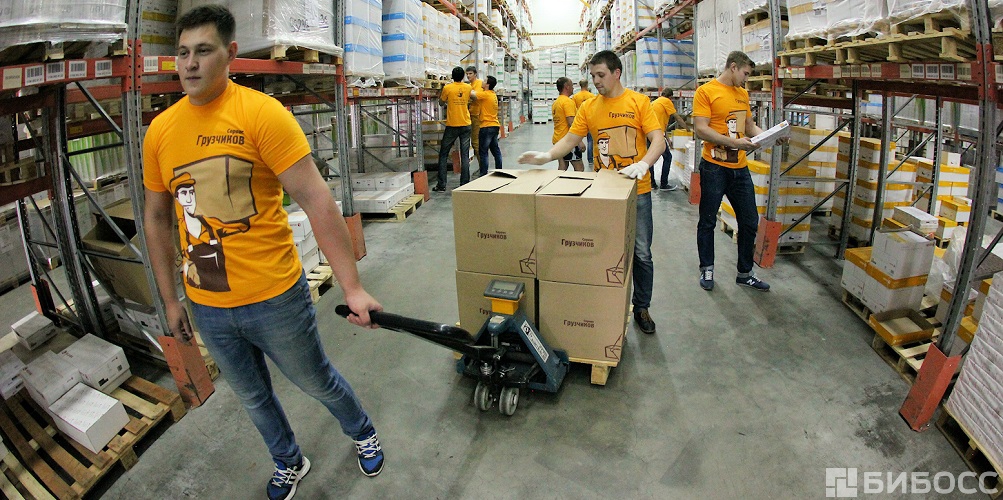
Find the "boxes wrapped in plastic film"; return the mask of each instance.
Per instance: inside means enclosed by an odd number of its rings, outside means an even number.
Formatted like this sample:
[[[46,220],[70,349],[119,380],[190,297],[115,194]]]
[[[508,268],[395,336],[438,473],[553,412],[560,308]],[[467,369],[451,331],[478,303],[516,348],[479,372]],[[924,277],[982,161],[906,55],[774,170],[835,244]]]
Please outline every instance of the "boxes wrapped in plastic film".
[[[41,42],[96,41],[111,42],[122,38],[125,34],[127,26],[125,20],[126,0],[92,1],[54,0],[43,1],[6,2],[0,6],[0,46],[7,46]]]
[[[235,35],[238,46],[238,56],[250,55],[279,46],[287,46],[315,50],[334,56],[342,56],[345,51],[334,43],[332,22],[334,22],[333,3],[313,0],[179,0],[179,10],[182,14],[194,7],[203,5],[218,4],[225,6],[232,12],[236,20],[236,30]]]
[[[812,37],[825,37],[828,24],[828,2],[815,0],[786,0],[789,24],[789,30],[786,39],[800,39]]]
[[[894,23],[906,21],[917,18],[924,15],[947,12],[955,14],[959,19],[964,18],[963,22],[967,23],[968,14],[967,12],[968,0],[887,0],[888,16],[889,20]]]
[[[421,80],[425,77],[423,16],[422,3],[418,0],[387,0],[383,2],[382,33],[383,67],[386,78],[407,81]]]
[[[376,80],[384,78],[383,64],[382,27],[383,4],[381,0],[346,0],[345,7],[345,54],[344,58],[345,72],[349,85],[356,86],[369,86],[374,85]]]
[[[888,33],[888,5],[885,1],[862,0],[826,0],[827,21],[826,36],[830,37],[853,36],[864,35],[870,33]]]
[[[698,54],[697,67],[701,74],[717,72],[723,69],[728,55],[731,51],[738,50],[743,47],[743,16],[739,13],[740,7],[734,0],[706,0],[696,5],[696,28],[697,44],[700,49]]]

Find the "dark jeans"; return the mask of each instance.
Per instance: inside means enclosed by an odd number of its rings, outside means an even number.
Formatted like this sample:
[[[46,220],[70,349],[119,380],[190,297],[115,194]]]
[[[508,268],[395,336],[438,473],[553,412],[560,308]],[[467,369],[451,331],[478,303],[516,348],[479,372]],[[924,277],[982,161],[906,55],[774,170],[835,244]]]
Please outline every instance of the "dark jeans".
[[[489,127],[481,127],[479,131],[479,171],[481,176],[487,175],[488,171],[488,150],[494,157],[496,169],[502,169],[502,157],[498,141],[499,137],[500,127],[494,126]]]
[[[715,257],[714,240],[717,218],[723,196],[727,196],[735,211],[738,224],[738,258],[737,269],[739,273],[747,273],[752,270],[756,236],[759,218],[755,197],[754,185],[747,167],[739,169],[726,168],[706,160],[700,160],[700,183],[701,195],[699,207],[699,220],[697,228],[697,244],[701,270],[713,266]]]
[[[462,185],[470,181],[469,162],[469,157],[471,134],[471,126],[455,127],[447,126],[443,133],[442,143],[440,144],[438,164],[438,182],[437,187],[445,189],[446,183],[446,165],[451,148],[456,139],[460,140],[461,177],[460,184]]]
[[[591,133],[588,133],[586,141],[587,147],[587,158],[589,167],[588,171],[594,170],[593,143],[593,139]]]
[[[660,175],[660,186],[664,188],[668,186],[668,182],[670,169],[672,161],[672,156],[671,149],[666,143],[666,147],[662,155],[662,167]]]

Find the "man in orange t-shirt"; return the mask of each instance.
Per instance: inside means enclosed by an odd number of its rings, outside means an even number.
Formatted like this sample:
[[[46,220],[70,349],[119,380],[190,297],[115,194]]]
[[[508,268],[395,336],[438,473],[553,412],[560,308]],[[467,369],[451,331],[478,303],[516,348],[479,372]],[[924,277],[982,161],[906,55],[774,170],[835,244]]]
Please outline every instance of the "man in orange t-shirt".
[[[571,96],[576,106],[576,109],[581,108],[584,102],[596,96],[589,91],[589,82],[587,78],[579,81],[580,91]],[[587,162],[592,165],[593,159],[593,144],[591,134],[586,135],[587,153]]]
[[[577,108],[570,96],[573,90],[573,85],[570,79],[565,77],[560,77],[555,83],[559,92],[559,96],[552,105],[552,111],[554,127],[554,132],[552,138],[552,144],[559,142],[568,132],[575,118]],[[575,171],[584,171],[582,157],[583,149],[577,145],[572,151],[565,156],[558,159],[558,170],[566,171],[570,162]]]
[[[669,184],[668,178],[672,160],[672,156],[668,132],[670,120],[674,120],[676,125],[685,130],[690,130],[689,126],[683,118],[678,113],[671,99],[673,95],[673,90],[669,88],[664,88],[657,99],[652,102],[652,108],[656,115],[660,124],[666,132],[665,138],[666,142],[665,150],[662,155],[662,166],[660,178],[660,188],[667,191],[678,189],[678,186]],[[650,171],[652,178],[652,188],[656,187],[654,176],[653,166]]]
[[[738,258],[736,284],[767,292],[770,286],[753,274],[753,257],[759,217],[755,195],[755,189],[747,164],[746,153],[759,147],[749,139],[762,132],[752,115],[748,92],[743,88],[755,64],[744,52],[734,51],[729,54],[724,71],[716,78],[698,88],[694,95],[693,110],[694,131],[704,142],[699,166],[701,195],[697,231],[697,243],[700,265],[700,286],[709,292],[714,286],[714,236],[717,214],[725,194],[734,208],[738,222]]]
[[[225,7],[208,5],[193,8],[178,19],[177,71],[186,96],[156,117],[148,128],[143,145],[145,200],[144,224],[149,262],[165,308],[168,334],[188,344],[193,336],[191,322],[175,287],[175,255],[180,237],[183,279],[195,323],[207,348],[268,447],[275,469],[266,489],[269,498],[284,499],[293,495],[300,479],[310,470],[310,461],[302,454],[272,386],[266,356],[300,389],[322,402],[355,443],[360,468],[368,477],[381,473],[384,458],[373,424],[346,380],[332,366],[318,336],[315,307],[282,202],[284,190],[305,210],[320,249],[328,257],[351,312],[349,322],[370,327],[369,311],[383,309],[361,284],[347,226],[313,160],[307,140],[293,116],[276,99],[228,80],[229,66],[238,53],[235,18]]]
[[[494,89],[498,80],[493,76],[488,76],[485,83],[486,89],[480,92],[478,102],[481,109],[481,121],[478,156],[479,160],[479,172],[481,176],[488,175],[488,152],[490,151],[494,158],[496,169],[502,169],[502,156],[498,141],[500,132],[500,123],[498,117],[499,104]]]
[[[481,111],[480,102],[476,100],[472,100],[469,105],[469,111],[471,123],[471,138],[473,150],[479,152],[479,132],[481,125]],[[466,68],[465,73],[468,83],[475,94],[483,90],[483,81],[478,78],[478,72],[476,66],[471,65]]]
[[[460,186],[470,181],[470,167],[471,115],[468,107],[471,101],[476,99],[476,93],[469,84],[462,82],[464,75],[464,70],[460,67],[453,67],[452,72],[453,82],[444,86],[440,95],[440,100],[446,103],[446,124],[439,150],[438,163],[438,181],[433,191],[442,192],[446,190],[447,175],[446,170],[446,164],[450,150],[454,142],[459,138],[459,148],[461,164],[461,171]]]
[[[663,130],[651,109],[650,101],[646,96],[625,88],[621,85],[622,62],[614,52],[607,50],[596,53],[589,62],[590,72],[599,95],[585,102],[578,111],[569,132],[547,152],[529,151],[520,156],[518,163],[542,165],[561,157],[572,151],[589,132],[596,138],[596,155],[593,167],[596,171],[602,168],[613,169],[624,175],[637,180],[636,234],[633,261],[633,277],[634,287],[632,301],[637,328],[643,333],[654,334],[656,326],[648,311],[653,289],[653,263],[650,251],[653,233],[650,178],[647,168],[657,160],[665,146]]]

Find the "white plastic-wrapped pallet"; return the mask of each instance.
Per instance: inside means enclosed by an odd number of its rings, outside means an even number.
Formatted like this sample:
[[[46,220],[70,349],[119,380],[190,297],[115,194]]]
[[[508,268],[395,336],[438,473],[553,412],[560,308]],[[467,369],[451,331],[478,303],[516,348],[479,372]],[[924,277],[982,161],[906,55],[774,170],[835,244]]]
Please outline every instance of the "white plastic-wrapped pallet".
[[[822,0],[786,0],[789,23],[789,30],[786,39],[801,39],[811,37],[824,37],[828,22],[826,1]]]
[[[662,47],[662,65],[663,77],[662,86],[670,88],[694,88],[695,63],[692,40],[665,40]]]
[[[6,46],[46,41],[53,42],[78,41],[99,41],[110,42],[122,38],[127,27],[125,22],[126,0],[114,0],[98,2],[82,2],[71,0],[46,0],[44,1],[7,1],[0,4],[0,46]]]
[[[733,51],[742,50],[742,38],[743,18],[739,13],[739,5],[733,0],[715,0],[715,16],[717,20],[716,29],[716,47],[714,65],[718,71],[724,68],[725,62],[729,53]]]
[[[768,0],[739,0],[739,12],[742,16],[758,10],[766,10],[768,7]]]
[[[924,15],[945,12],[953,13],[957,16],[963,15],[968,16],[967,10],[968,0],[887,0],[888,16],[892,23],[907,21]]]
[[[383,77],[383,54],[381,37],[382,29],[382,0],[347,0],[345,6],[346,10],[345,27],[345,71],[350,85],[357,86],[364,86],[374,84],[375,80]]]
[[[194,7],[202,5],[218,4],[227,7],[233,14],[236,20],[236,30],[235,37],[238,44],[238,55],[241,56],[259,52],[280,46],[296,47],[320,51],[326,54],[338,56],[343,55],[343,49],[334,44],[332,23],[333,17],[333,3],[316,0],[179,0],[179,12],[184,13]]]
[[[756,23],[744,26],[742,30],[742,36],[743,50],[753,61],[757,65],[766,65],[772,63],[773,53],[773,41],[771,19],[765,19]],[[782,36],[786,35],[788,31],[788,21],[782,21]]]
[[[383,47],[383,64],[386,78],[412,81],[424,78],[423,31],[421,27],[422,5],[418,0],[386,0],[383,4],[383,33],[382,37]]]
[[[826,35],[830,37],[855,36],[871,33],[888,33],[888,6],[886,2],[869,0],[826,0],[826,8],[827,24]]]
[[[715,63],[715,56],[717,48],[717,40],[715,10],[715,2],[711,1],[699,2],[695,7],[695,17],[696,27],[695,32],[697,39],[697,68],[701,74],[711,73],[717,71]]]

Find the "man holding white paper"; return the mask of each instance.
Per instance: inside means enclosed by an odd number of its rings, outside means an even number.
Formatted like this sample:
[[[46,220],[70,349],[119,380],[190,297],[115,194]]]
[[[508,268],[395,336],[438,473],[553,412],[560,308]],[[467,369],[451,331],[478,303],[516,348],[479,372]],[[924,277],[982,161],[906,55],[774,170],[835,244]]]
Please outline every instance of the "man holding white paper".
[[[754,186],[747,164],[746,153],[760,147],[748,137],[762,133],[761,128],[755,123],[749,103],[749,96],[744,86],[754,66],[750,58],[740,50],[729,53],[724,71],[716,78],[698,88],[694,95],[693,110],[693,127],[696,135],[704,141],[701,161],[699,165],[701,193],[697,231],[697,244],[700,263],[700,286],[709,292],[714,286],[714,233],[717,215],[723,196],[727,195],[738,219],[738,258],[736,284],[767,292],[770,286],[752,273],[756,234],[758,227],[758,214]]]

